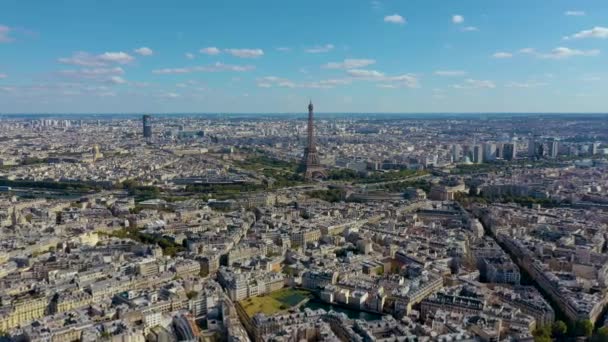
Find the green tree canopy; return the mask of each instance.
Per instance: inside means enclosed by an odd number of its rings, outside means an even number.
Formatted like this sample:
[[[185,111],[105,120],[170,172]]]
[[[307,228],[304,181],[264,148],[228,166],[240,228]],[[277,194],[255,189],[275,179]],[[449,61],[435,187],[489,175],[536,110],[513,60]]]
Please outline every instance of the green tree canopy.
[[[559,320],[555,322],[554,322],[552,326],[552,336],[555,338],[562,337],[566,335],[567,331],[567,326],[563,321]]]

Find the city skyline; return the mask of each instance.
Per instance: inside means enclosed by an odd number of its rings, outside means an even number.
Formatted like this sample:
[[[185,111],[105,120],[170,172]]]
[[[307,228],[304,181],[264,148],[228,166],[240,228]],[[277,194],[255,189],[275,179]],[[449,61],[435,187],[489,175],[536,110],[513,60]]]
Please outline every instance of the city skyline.
[[[107,113],[170,112],[299,113],[310,97],[318,105],[320,113],[347,112],[420,113],[451,112],[607,112],[601,95],[608,90],[607,75],[602,62],[608,41],[608,28],[603,20],[608,10],[600,1],[511,2],[507,5],[470,1],[458,2],[338,1],[287,5],[273,1],[253,3],[238,1],[222,2],[184,2],[174,8],[161,1],[118,3],[73,2],[68,6],[46,3],[8,1],[0,4],[0,99],[3,113]]]

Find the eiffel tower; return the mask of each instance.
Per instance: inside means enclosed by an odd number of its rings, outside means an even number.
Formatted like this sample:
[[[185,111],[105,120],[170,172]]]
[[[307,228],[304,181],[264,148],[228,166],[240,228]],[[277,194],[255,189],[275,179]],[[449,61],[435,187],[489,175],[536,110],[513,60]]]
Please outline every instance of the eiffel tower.
[[[317,152],[314,136],[314,124],[313,105],[311,101],[308,107],[309,114],[308,115],[308,139],[307,146],[304,150],[303,164],[305,169],[304,176],[305,180],[310,180],[327,177],[324,167],[320,164]]]

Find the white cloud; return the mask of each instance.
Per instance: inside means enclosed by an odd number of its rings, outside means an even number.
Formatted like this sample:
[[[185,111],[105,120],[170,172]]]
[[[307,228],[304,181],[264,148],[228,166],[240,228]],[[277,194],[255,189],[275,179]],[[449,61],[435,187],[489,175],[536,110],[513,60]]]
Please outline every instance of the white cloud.
[[[524,54],[527,54],[535,56],[538,58],[547,59],[565,59],[576,56],[596,56],[600,54],[600,51],[596,49],[588,50],[583,50],[573,49],[565,47],[557,47],[549,52],[543,53],[539,52],[534,49],[530,48],[521,49],[520,52]]]
[[[608,39],[608,28],[606,27],[600,27],[598,26],[591,29],[581,31],[570,36],[565,37],[563,38],[567,40],[570,39],[580,39],[591,38]]]
[[[9,27],[4,25],[0,25],[0,43],[6,43],[11,42],[14,40],[11,36],[10,38],[10,33],[12,29]]]
[[[398,86],[394,84],[378,84],[377,87],[379,88],[394,89],[398,88]]]
[[[157,74],[177,74],[190,73],[195,71],[191,68],[164,68],[162,69],[158,69],[152,70],[152,73]]]
[[[355,78],[370,79],[380,79],[385,77],[384,73],[375,70],[355,69],[351,69],[353,70],[348,70],[347,72],[350,76]]]
[[[586,13],[584,11],[576,10],[570,10],[563,13],[567,16],[585,16]]]
[[[267,88],[274,87],[295,88],[296,84],[288,79],[282,78],[275,76],[267,76],[258,80],[258,87]]]
[[[180,94],[172,92],[168,92],[160,95],[161,98],[171,99],[178,98],[181,96]]]
[[[322,80],[318,82],[319,84],[330,85],[346,85],[351,83],[351,81],[347,79],[329,79],[327,80]]]
[[[283,79],[280,78],[275,76],[265,76],[267,77],[263,77],[262,79],[269,82],[278,82]]]
[[[277,83],[277,87],[295,88],[296,86],[297,85],[293,82],[288,80],[284,80]]]
[[[346,59],[341,62],[330,62],[322,66],[323,68],[330,69],[353,69],[365,67],[376,63],[376,61],[372,59]]]
[[[496,87],[495,83],[492,81],[488,80],[484,80],[466,79],[464,83],[452,85],[452,88],[459,89],[492,89]]]
[[[0,73],[0,79],[4,79],[8,77],[8,75],[4,73]]]
[[[220,62],[216,62],[216,63],[210,66],[195,67],[195,71],[208,72],[230,71],[237,72],[241,72],[250,71],[255,69],[255,67],[250,65],[234,65],[224,64]]]
[[[114,84],[124,84],[128,82],[123,78],[120,76],[111,76],[108,80],[109,83]]]
[[[581,78],[581,81],[588,82],[592,82],[601,81],[601,77],[593,75],[586,75]]]
[[[375,70],[355,69],[347,70],[347,74],[353,78],[365,80],[381,82],[386,84],[391,83],[397,86],[404,86],[410,88],[418,88],[418,80],[415,76],[410,74],[406,74],[394,76],[388,76],[381,72]]]
[[[480,30],[477,27],[473,26],[467,26],[460,29],[464,32],[474,32]]]
[[[435,75],[442,76],[452,77],[459,76],[463,76],[467,74],[467,72],[462,70],[439,70],[434,72]]]
[[[283,78],[275,76],[266,76],[258,80],[257,86],[261,88],[270,88],[274,87],[291,88],[305,88],[328,89],[336,87],[334,86],[350,84],[352,82],[347,79],[331,79],[314,82],[297,83],[288,79]]]
[[[207,47],[199,50],[200,53],[210,55],[217,55],[221,53],[221,51],[216,47]]]
[[[65,96],[75,96],[80,95],[83,93],[77,90],[63,90],[65,91],[61,91],[60,93]]]
[[[134,52],[142,56],[149,56],[154,54],[153,50],[147,47],[141,47],[139,48],[134,50]]]
[[[241,72],[250,71],[255,69],[255,67],[250,65],[234,65],[224,64],[220,62],[207,66],[184,67],[182,68],[168,68],[151,70],[153,74],[181,74],[197,72],[219,72],[224,71]]]
[[[505,85],[506,87],[513,88],[533,88],[538,87],[545,86],[548,84],[544,82],[527,81],[525,82],[510,82]]]
[[[116,67],[112,68],[86,68],[74,70],[62,70],[57,73],[61,76],[73,78],[86,79],[105,78],[109,76],[113,76],[124,75],[124,70],[120,67]]]
[[[106,62],[111,63],[126,64],[132,62],[135,58],[128,54],[124,52],[106,52],[102,54],[97,56],[98,59]]]
[[[493,58],[502,59],[504,59],[513,57],[513,54],[508,52],[497,52],[492,55]]]
[[[452,22],[455,24],[460,24],[464,22],[464,17],[461,15],[453,15],[452,18]]]
[[[192,53],[185,53],[185,57],[190,60],[192,60],[196,58],[196,56]]]
[[[398,85],[403,86],[409,88],[417,88],[419,87],[418,80],[415,76],[408,74],[404,74],[406,75],[391,76],[387,78],[387,81],[392,82],[397,82]]]
[[[334,45],[332,44],[327,44],[320,46],[316,46],[305,50],[305,52],[310,53],[325,53],[330,51],[334,49]]]
[[[116,92],[108,91],[106,92],[100,92],[96,94],[97,96],[102,97],[113,97],[117,96]]]
[[[83,51],[74,53],[71,57],[63,57],[58,59],[59,62],[65,64],[77,65],[91,67],[97,67],[106,66],[113,63],[120,64],[127,64],[133,61],[135,58],[128,54],[124,52],[106,52],[102,54],[97,55],[93,55]]]
[[[225,49],[224,51],[233,56],[241,58],[256,58],[260,57],[264,55],[264,53],[262,49]]]
[[[398,14],[392,14],[394,15],[389,15],[384,17],[384,22],[392,23],[397,24],[404,24],[406,23],[406,19],[400,15]]]

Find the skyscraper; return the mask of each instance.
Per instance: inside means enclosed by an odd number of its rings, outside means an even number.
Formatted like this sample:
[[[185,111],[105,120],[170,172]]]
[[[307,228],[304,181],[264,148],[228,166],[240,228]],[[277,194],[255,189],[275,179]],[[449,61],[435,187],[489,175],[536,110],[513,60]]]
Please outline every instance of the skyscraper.
[[[595,155],[598,154],[598,150],[600,145],[600,143],[594,142],[593,144],[592,142],[591,148],[591,152],[590,150],[591,155]]]
[[[517,158],[517,147],[516,142],[512,142],[510,143],[505,143],[503,146],[503,158],[506,160],[511,161]]]
[[[531,139],[529,142],[528,149],[528,154],[530,158],[537,159],[544,157],[545,153],[545,147],[543,142]]]
[[[312,102],[310,102],[308,108],[309,113],[308,118],[308,125],[307,129],[308,137],[307,145],[304,150],[303,165],[305,169],[304,176],[306,180],[311,180],[317,178],[321,178],[326,177],[326,173],[324,168],[320,164],[317,152],[314,133],[314,119],[313,110],[314,108]]]
[[[483,161],[483,149],[481,145],[475,145],[473,148],[473,162],[476,163],[482,163]]]
[[[532,158],[536,156],[536,141],[534,138],[530,138],[528,142],[528,156]]]
[[[558,141],[554,140],[553,140],[549,142],[549,155],[551,158],[555,158],[558,156],[559,148]]]
[[[142,117],[143,123],[143,134],[144,138],[151,138],[152,136],[152,125],[151,121],[152,119],[150,115],[143,115],[143,119]]]
[[[460,145],[458,144],[454,144],[452,147],[452,162],[456,163],[456,162],[460,161],[460,157],[462,152],[462,149]]]
[[[492,143],[485,143],[483,146],[483,160],[484,162],[493,161],[496,159],[496,155],[497,149],[496,144]]]

